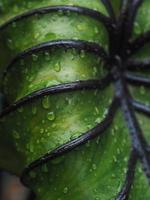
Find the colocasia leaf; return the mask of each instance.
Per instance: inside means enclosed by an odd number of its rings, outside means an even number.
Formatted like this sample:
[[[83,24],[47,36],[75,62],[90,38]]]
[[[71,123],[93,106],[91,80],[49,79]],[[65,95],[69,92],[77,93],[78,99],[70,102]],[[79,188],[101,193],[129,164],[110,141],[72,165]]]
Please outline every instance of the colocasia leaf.
[[[0,124],[0,167],[20,176],[23,183],[28,186],[36,193],[37,199],[44,200],[150,200],[150,194],[150,115],[150,57],[149,53],[150,47],[150,0],[144,0],[33,0],[12,0],[1,0],[0,5],[0,88],[3,105],[1,105]]]

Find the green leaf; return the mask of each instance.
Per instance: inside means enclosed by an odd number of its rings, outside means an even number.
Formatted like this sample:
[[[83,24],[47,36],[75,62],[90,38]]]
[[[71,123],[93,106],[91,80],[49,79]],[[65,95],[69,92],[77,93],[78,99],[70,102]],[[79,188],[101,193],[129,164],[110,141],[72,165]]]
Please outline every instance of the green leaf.
[[[36,194],[39,200],[65,200],[69,199],[76,200],[137,200],[142,198],[149,200],[150,196],[148,181],[150,184],[150,152],[149,148],[150,140],[149,127],[150,105],[150,76],[149,43],[150,39],[148,1],[141,0],[125,1],[118,0],[112,1],[107,0],[97,1],[69,0],[19,1],[15,0],[11,2],[3,0],[0,5],[1,9],[0,46],[0,88],[6,100],[5,105],[0,115],[0,167],[19,175],[24,184],[28,185]]]

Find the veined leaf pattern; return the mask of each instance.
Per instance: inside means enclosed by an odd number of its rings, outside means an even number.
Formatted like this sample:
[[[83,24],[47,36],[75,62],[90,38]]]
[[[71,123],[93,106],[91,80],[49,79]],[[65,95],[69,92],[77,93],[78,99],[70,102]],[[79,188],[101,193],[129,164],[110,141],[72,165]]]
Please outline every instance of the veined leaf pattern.
[[[6,99],[5,106],[0,116],[1,160],[1,166],[21,176],[22,182],[28,185],[38,193],[39,199],[48,199],[51,193],[51,199],[62,199],[97,200],[101,199],[106,200],[113,199],[120,200],[149,199],[150,168],[149,125],[150,107],[149,100],[150,74],[149,69],[150,63],[149,52],[150,32],[149,25],[150,21],[148,8],[150,4],[148,0],[118,0],[114,1],[106,0],[88,2],[78,0],[74,3],[67,0],[61,4],[61,0],[56,2],[52,1],[50,6],[48,1],[44,0],[43,3],[32,3],[27,6],[22,5],[20,10],[16,7],[9,16],[5,10],[11,5],[1,4],[4,8],[2,21],[9,20],[0,27],[0,50],[1,54],[0,69],[1,73],[0,78],[1,91]],[[16,1],[12,6],[19,5]],[[14,19],[10,19],[18,14]]]

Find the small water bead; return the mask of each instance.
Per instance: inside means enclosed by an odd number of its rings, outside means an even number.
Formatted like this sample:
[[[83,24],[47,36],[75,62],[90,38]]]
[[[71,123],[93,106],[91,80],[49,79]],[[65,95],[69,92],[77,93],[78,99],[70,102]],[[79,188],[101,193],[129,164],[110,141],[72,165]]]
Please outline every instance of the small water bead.
[[[37,112],[37,107],[36,106],[32,106],[32,113],[34,116]]]
[[[49,97],[47,96],[45,97],[44,97],[42,101],[42,105],[44,109],[49,109],[50,107]]]
[[[115,132],[116,131],[120,130],[119,129],[119,128],[116,124],[114,127]]]
[[[136,34],[140,34],[141,32],[141,27],[139,23],[135,22],[134,25]],[[144,31],[144,30],[143,29],[143,31]]]
[[[141,85],[140,90],[141,95],[145,95],[146,91],[144,86],[142,86]]]
[[[22,113],[24,109],[22,108],[24,107],[20,107],[19,109],[18,107],[18,112],[21,113]]]
[[[36,178],[36,173],[33,171],[30,172],[30,177],[32,178]]]
[[[82,24],[78,24],[77,27],[78,30],[80,31],[84,30],[84,26]]]
[[[115,156],[113,156],[113,160],[116,164],[117,161],[117,157]]]
[[[41,142],[37,139],[36,142],[38,144]]]
[[[65,187],[63,191],[65,195],[66,194],[68,193],[68,187]]]
[[[13,22],[12,25],[13,28],[16,28],[17,24],[16,26],[16,22]]]
[[[41,33],[37,32],[35,33],[34,34],[34,39],[36,39],[41,35],[39,34]]]
[[[66,10],[66,15],[69,16],[71,15],[71,11],[70,10]]]
[[[85,142],[87,143],[85,144],[88,149],[90,146],[90,141],[87,141],[89,142]]]
[[[12,8],[12,12],[14,13],[18,13],[19,10],[20,12],[20,6],[16,5],[15,4]]]
[[[49,52],[45,52],[44,55],[45,55],[45,59],[46,61],[50,61],[50,53]]]
[[[32,59],[33,61],[37,61],[38,59],[38,55],[34,54],[32,54]]]
[[[23,65],[24,67],[25,63],[24,59],[21,59],[19,63],[22,67]],[[23,69],[24,74],[25,72],[25,70]]]
[[[127,162],[128,161],[128,157],[124,157],[124,161]]]
[[[44,129],[42,127],[40,130],[41,135],[43,132],[44,134]]]
[[[83,50],[81,50],[80,55],[81,58],[84,58],[85,56],[85,51]]]
[[[95,107],[95,110],[96,114],[99,114],[100,112],[98,107]]]
[[[103,118],[105,118],[106,117],[108,113],[108,109],[106,109],[103,114]]]
[[[111,131],[112,136],[116,135],[115,134],[115,130],[113,128]]]
[[[27,74],[29,70],[28,69],[27,67],[23,69],[24,74]],[[22,60],[22,64],[24,65],[24,60]]]
[[[15,129],[13,132],[13,135],[15,139],[19,139],[20,137],[19,131],[18,133]]]
[[[51,80],[46,83],[46,87],[57,85],[61,84],[61,82],[57,80]]]
[[[45,36],[45,40],[50,40],[52,38],[53,39],[57,38],[57,35],[55,33],[51,32],[49,34],[48,32]],[[50,58],[49,59],[50,61]]]
[[[93,162],[92,167],[92,169],[95,170],[97,169],[96,163],[95,165]]]
[[[63,10],[59,10],[58,12],[59,16],[60,16],[64,15],[64,11]]]
[[[123,171],[126,175],[127,171],[127,168],[124,167],[123,170]]]
[[[116,176],[113,172],[111,175],[112,178],[116,178]]]
[[[34,148],[32,144],[28,143],[26,147],[29,152],[33,153],[34,152]]]
[[[42,120],[42,124],[45,124],[45,120]]]
[[[60,72],[61,70],[61,63],[59,62],[54,65],[54,69],[56,72]]]
[[[90,124],[87,125],[88,130],[90,130],[92,127],[92,125]]]
[[[48,138],[51,134],[51,132],[47,132],[47,133]]]
[[[102,120],[99,116],[95,121],[95,123],[100,123]]]
[[[121,151],[118,147],[117,149],[117,154],[120,154],[121,152]]]
[[[55,119],[55,115],[54,112],[50,112],[47,114],[47,118],[49,121],[53,121]]]
[[[99,144],[100,140],[100,137],[97,137],[96,142],[96,144]]]
[[[13,48],[13,44],[12,39],[7,38],[9,39],[7,39],[7,44],[10,49]]]
[[[48,168],[47,164],[44,164],[42,167],[42,172],[47,173],[48,172]]]
[[[97,35],[99,32],[99,30],[97,26],[95,28],[94,26],[94,31]]]

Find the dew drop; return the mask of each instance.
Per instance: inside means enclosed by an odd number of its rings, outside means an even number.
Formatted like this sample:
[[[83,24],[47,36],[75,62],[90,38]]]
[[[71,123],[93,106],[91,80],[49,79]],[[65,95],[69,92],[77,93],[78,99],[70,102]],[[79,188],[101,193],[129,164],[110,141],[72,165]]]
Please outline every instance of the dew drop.
[[[30,171],[30,177],[32,178],[36,178],[36,173],[32,171],[31,173]]]
[[[145,95],[146,92],[144,87],[142,86],[141,85],[140,90],[141,95]]]
[[[37,61],[38,60],[38,56],[36,54],[32,54],[32,59],[33,61]]]
[[[23,107],[19,107],[21,108],[18,108],[18,112],[21,113],[23,112]]]
[[[99,110],[98,107],[95,107],[96,114],[99,114]]]
[[[61,70],[61,66],[60,62],[59,62],[55,64],[54,69],[56,72],[60,72]]]
[[[15,139],[19,139],[20,138],[20,134],[15,130],[14,129],[13,134]]]
[[[94,31],[97,35],[99,32],[97,25],[94,29]]]
[[[116,156],[113,156],[114,163],[115,162],[117,162],[117,160]]]
[[[45,54],[45,60],[48,61],[50,60],[50,53],[48,52],[43,53]]]
[[[84,58],[85,56],[85,51],[83,50],[81,50],[80,55],[81,58]]]
[[[43,132],[44,134],[44,129],[42,127],[40,130],[41,135]]]
[[[13,43],[11,39],[8,39],[7,42],[8,46],[12,49],[13,47]]]
[[[47,173],[48,172],[48,168],[46,164],[42,166],[42,172]]]
[[[66,194],[68,193],[68,187],[65,187],[63,191],[65,195]]]
[[[92,166],[93,170],[96,170],[97,168],[96,164],[93,163]]]
[[[32,108],[32,113],[34,116],[37,112],[37,109],[34,105]]]
[[[101,122],[101,118],[99,116],[95,121],[96,123],[100,123]]]
[[[42,102],[43,108],[48,109],[50,107],[49,98],[47,96],[43,98]]]
[[[54,112],[49,112],[47,115],[47,117],[49,121],[53,121],[55,119],[55,115]]]
[[[78,24],[77,27],[78,30],[80,31],[84,30],[84,26],[82,24]]]
[[[16,28],[16,22],[13,22],[12,25],[13,28]]]

